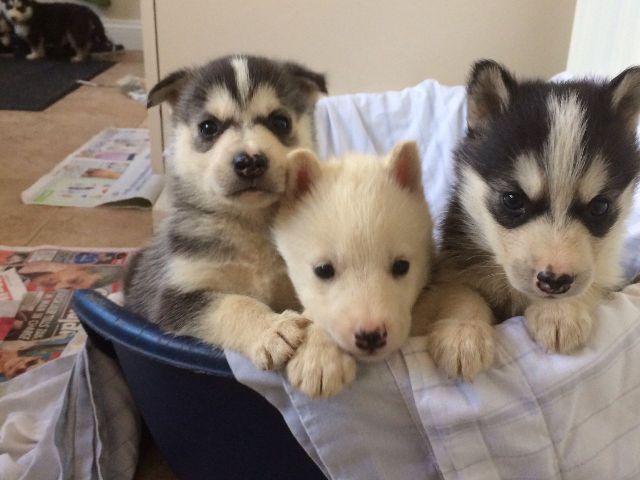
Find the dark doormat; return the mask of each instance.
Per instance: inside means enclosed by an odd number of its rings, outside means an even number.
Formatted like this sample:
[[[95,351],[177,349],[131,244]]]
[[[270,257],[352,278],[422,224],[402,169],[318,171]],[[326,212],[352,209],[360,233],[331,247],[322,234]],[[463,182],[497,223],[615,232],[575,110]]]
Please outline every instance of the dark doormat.
[[[53,60],[47,59],[30,61],[25,59],[5,58],[0,58],[0,110],[14,110],[41,111],[78,87],[76,80],[88,80],[112,66],[116,62],[90,60],[80,63],[72,63],[67,60]]]

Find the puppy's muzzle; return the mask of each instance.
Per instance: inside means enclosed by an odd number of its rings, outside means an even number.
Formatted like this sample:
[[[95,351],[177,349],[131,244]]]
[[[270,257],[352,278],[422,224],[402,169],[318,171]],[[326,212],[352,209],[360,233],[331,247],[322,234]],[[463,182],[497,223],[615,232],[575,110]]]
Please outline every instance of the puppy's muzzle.
[[[387,337],[387,333],[386,328],[369,331],[361,330],[355,334],[356,346],[360,349],[372,353],[377,350],[384,347],[386,345]]]
[[[254,155],[250,155],[245,152],[242,152],[235,155],[232,160],[233,169],[237,176],[244,179],[256,179],[262,176],[268,168],[268,158],[263,154],[259,153]]]
[[[538,272],[536,285],[544,293],[557,295],[566,293],[571,287],[575,279],[575,275],[570,275],[565,273],[558,276],[551,270],[548,269],[544,271]]]

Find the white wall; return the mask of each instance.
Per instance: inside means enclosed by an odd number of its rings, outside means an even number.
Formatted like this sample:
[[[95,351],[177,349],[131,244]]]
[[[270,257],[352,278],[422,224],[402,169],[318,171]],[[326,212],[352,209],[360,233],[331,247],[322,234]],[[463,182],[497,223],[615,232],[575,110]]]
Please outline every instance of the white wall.
[[[426,78],[435,78],[446,84],[463,84],[472,60],[489,57],[499,59],[520,74],[548,77],[565,69],[576,0],[329,0],[317,1],[283,0],[155,0],[161,76],[186,64],[196,63],[224,54],[243,52],[282,56],[299,60],[329,74],[332,93],[371,91],[408,86]]]
[[[107,9],[104,10],[104,18],[123,20],[140,20],[140,0],[111,0],[111,6]]]
[[[592,73],[613,76],[630,66],[640,64],[640,0],[578,0],[568,61],[567,70],[575,74]]]
[[[142,29],[140,17],[140,0],[111,0],[111,6],[101,11],[101,15],[108,34],[113,41],[124,45],[127,50],[142,50]]]

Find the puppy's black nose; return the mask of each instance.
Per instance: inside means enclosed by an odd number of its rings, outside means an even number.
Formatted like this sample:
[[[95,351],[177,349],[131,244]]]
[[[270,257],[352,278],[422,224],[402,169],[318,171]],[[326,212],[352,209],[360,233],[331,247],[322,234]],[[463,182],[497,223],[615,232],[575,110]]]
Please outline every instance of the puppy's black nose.
[[[545,270],[537,274],[537,286],[542,292],[550,294],[564,294],[569,290],[575,278],[573,275],[563,274],[556,276],[554,272],[550,270]]]
[[[244,152],[234,155],[232,162],[235,173],[241,178],[252,179],[260,177],[267,170],[268,164],[268,160],[266,156],[262,154],[258,154],[251,156]]]
[[[367,331],[361,330],[355,334],[356,342],[356,346],[360,349],[372,353],[376,350],[386,346],[387,331],[383,328],[382,330],[378,329],[371,331]]]

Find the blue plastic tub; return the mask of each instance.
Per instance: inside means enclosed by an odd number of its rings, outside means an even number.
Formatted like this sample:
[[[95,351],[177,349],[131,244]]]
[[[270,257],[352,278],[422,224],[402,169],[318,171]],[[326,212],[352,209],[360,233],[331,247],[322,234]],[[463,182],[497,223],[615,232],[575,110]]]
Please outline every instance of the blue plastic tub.
[[[73,307],[91,338],[103,350],[115,355],[121,366],[133,396],[153,438],[170,467],[180,479],[320,479],[324,477],[320,470],[293,437],[279,412],[261,396],[235,380],[223,352],[193,339],[168,335],[146,320],[127,311],[93,291],[80,289],[73,296]]]

